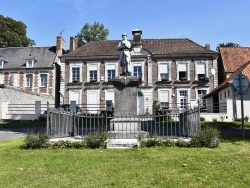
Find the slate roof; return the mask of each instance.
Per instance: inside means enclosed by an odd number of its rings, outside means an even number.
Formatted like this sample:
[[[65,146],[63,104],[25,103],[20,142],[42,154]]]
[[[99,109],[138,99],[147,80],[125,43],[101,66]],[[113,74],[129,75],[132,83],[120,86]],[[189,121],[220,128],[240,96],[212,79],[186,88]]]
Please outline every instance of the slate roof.
[[[5,69],[12,69],[25,68],[26,60],[30,58],[34,58],[36,61],[34,64],[34,68],[45,68],[52,67],[52,65],[55,59],[56,55],[56,47],[54,46],[52,47],[18,47],[0,48],[0,59],[5,61],[6,62],[4,68]]]
[[[152,54],[157,55],[166,55],[170,56],[187,55],[212,55],[217,56],[218,53],[214,51],[210,50],[207,49],[188,39],[143,39],[145,40],[141,40],[143,47],[143,49],[150,51]],[[63,56],[64,57],[84,57],[107,56],[117,56],[118,54],[117,47],[120,40],[107,40],[105,41],[93,41],[86,44],[82,46],[74,51]],[[133,45],[133,41],[129,41],[132,43]]]

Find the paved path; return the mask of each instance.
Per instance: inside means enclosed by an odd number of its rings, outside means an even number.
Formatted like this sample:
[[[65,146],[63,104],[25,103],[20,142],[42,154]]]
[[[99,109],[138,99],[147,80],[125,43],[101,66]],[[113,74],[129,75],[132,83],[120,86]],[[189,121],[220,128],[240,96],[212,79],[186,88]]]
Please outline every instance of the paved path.
[[[11,129],[5,128],[0,128],[0,141],[9,140],[25,137],[29,131],[30,133],[32,131],[30,130],[29,130],[25,128],[9,128]],[[36,130],[32,130],[33,133],[34,132],[40,132],[45,130],[45,128],[37,128]]]

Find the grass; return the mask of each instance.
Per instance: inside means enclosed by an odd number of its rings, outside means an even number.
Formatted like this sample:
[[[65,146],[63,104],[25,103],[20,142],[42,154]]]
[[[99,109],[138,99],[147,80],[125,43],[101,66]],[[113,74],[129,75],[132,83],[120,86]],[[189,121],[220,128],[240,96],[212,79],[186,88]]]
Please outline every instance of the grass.
[[[202,120],[201,125],[208,124],[213,125],[219,128],[237,128],[241,129],[242,127],[242,123],[241,121],[229,122],[207,122],[203,121]],[[244,122],[244,126],[246,129],[250,129],[250,122]]]
[[[250,166],[249,160],[250,152],[250,140],[243,141],[226,138],[217,149],[199,148],[180,148],[176,147],[166,148],[151,148],[120,150],[96,149],[95,150],[87,149],[82,150],[76,149],[51,149],[29,150],[19,149],[24,139],[0,142],[0,175],[1,179],[0,187],[89,187],[123,187],[121,188],[130,187],[142,188],[151,187],[215,187],[249,187],[250,183],[250,178],[249,174]]]

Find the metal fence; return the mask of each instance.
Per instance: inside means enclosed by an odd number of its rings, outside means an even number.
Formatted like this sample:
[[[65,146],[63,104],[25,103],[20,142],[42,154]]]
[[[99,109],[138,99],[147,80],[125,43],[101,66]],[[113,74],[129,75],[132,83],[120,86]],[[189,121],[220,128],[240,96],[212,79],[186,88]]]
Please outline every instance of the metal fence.
[[[56,109],[49,108],[47,115],[47,131],[53,138],[75,136],[80,136],[84,138],[90,135],[103,132],[107,133],[109,138],[115,139],[116,138],[122,139],[135,138],[142,138],[158,136],[163,138],[174,137],[194,137],[200,128],[200,116],[199,109],[197,108],[188,109],[168,112],[150,115],[138,115],[128,114],[114,115],[103,113],[98,114],[78,113],[73,113]]]

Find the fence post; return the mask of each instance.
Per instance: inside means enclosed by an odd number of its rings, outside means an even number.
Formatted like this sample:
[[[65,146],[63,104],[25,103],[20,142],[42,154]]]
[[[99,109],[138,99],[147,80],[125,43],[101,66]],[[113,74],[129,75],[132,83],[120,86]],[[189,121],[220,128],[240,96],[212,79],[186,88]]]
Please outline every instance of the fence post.
[[[46,127],[47,131],[46,129],[48,135],[49,133],[49,121],[50,111],[49,107],[49,103],[47,100],[47,115],[46,113],[47,117],[46,115],[47,119]]]

